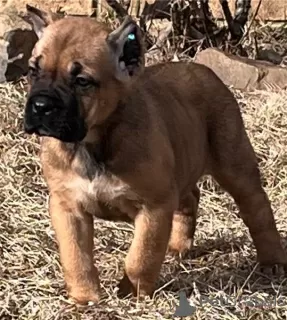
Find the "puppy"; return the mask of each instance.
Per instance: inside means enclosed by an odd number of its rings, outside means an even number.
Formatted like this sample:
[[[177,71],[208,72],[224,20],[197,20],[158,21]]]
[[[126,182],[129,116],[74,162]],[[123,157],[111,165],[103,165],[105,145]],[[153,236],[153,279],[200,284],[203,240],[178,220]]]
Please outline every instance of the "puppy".
[[[268,198],[262,187],[256,157],[246,133],[238,105],[232,94],[217,76],[205,66],[193,63],[164,63],[144,68],[144,50],[141,32],[134,21],[128,16],[119,28],[112,31],[105,25],[85,17],[69,17],[61,19],[55,15],[27,6],[28,12],[39,40],[35,46],[30,60],[29,91],[25,108],[24,126],[27,133],[41,135],[41,160],[44,176],[50,192],[49,209],[52,223],[59,246],[60,258],[69,294],[77,303],[98,302],[100,295],[98,272],[93,263],[93,217],[111,220],[130,221],[135,225],[134,237],[125,261],[125,274],[119,285],[120,295],[134,294],[149,295],[153,293],[167,249],[178,252],[185,252],[192,247],[196,221],[196,214],[200,196],[196,183],[203,174],[211,174],[224,189],[230,193],[239,207],[244,222],[250,230],[260,264],[270,266],[276,264],[285,266],[287,262],[286,255],[282,247]]]

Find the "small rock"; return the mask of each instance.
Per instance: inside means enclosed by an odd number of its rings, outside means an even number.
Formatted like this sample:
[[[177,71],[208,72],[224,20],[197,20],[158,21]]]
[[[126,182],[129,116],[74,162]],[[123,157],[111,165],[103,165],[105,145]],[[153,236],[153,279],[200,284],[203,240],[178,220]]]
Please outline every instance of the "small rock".
[[[218,49],[209,48],[198,53],[195,58],[195,62],[205,65],[214,71],[217,75],[226,85],[234,87],[234,88],[249,91],[259,89],[264,90],[272,88],[275,89],[287,89],[287,69],[282,67],[277,66],[269,62],[254,60],[229,54]]]

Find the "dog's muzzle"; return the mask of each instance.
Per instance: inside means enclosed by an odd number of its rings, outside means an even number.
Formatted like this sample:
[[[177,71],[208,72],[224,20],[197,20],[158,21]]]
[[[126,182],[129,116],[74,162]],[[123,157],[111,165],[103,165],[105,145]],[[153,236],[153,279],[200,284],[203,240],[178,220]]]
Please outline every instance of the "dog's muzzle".
[[[86,130],[84,120],[80,117],[77,103],[75,99],[70,99],[68,104],[56,97],[51,96],[45,93],[38,92],[40,93],[34,94],[29,96],[26,104],[24,118],[24,129],[26,133],[31,134],[35,133],[40,136],[48,136],[56,138],[64,142],[77,142],[83,140],[86,134]]]

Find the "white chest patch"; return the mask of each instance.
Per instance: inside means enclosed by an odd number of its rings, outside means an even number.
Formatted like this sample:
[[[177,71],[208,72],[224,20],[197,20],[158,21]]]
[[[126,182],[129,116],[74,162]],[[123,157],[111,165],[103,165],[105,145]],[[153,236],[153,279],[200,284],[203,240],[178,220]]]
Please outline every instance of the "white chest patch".
[[[137,206],[138,198],[135,192],[132,191],[129,185],[111,173],[100,170],[95,172],[93,179],[88,178],[88,174],[83,176],[79,174],[75,175],[77,168],[83,169],[83,162],[86,163],[88,168],[92,168],[94,164],[90,156],[86,150],[82,148],[82,161],[76,158],[73,164],[74,168],[72,178],[68,179],[64,182],[64,187],[66,190],[70,190],[73,197],[72,201],[75,201],[83,207],[89,212],[97,215],[96,208],[99,202],[109,206],[109,207],[118,209],[118,211],[125,212],[130,211],[131,207]],[[78,170],[83,174],[85,170]]]
[[[91,181],[79,176],[67,182],[65,187],[71,190],[76,202],[85,208],[86,211],[97,216],[102,216],[102,213],[99,213],[97,209],[98,201],[107,205],[111,208],[115,208],[124,214],[128,214],[130,216],[134,216],[136,210],[138,210],[139,200],[138,196],[130,189],[130,187],[115,176],[109,176],[102,174],[97,176]]]
[[[77,200],[81,202],[85,202],[89,200],[99,201],[106,202],[111,202],[117,198],[128,195],[130,189],[129,186],[124,183],[120,180],[114,177],[109,177],[104,174],[97,176],[91,181],[87,179],[81,177],[77,177],[67,183],[67,188],[74,190],[77,195]]]

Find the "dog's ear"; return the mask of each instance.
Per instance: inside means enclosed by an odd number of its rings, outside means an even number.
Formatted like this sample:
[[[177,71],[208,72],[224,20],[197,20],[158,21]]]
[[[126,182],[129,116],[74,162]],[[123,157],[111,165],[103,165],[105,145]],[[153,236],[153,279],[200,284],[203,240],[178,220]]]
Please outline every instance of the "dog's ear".
[[[121,25],[115,30],[109,34],[106,40],[110,50],[112,59],[115,66],[116,73],[115,75],[118,80],[125,82],[132,80],[143,70],[144,66],[144,58],[145,48],[144,48],[142,32],[134,20],[129,16],[127,16]]]
[[[55,13],[49,11],[47,12],[41,10],[27,4],[26,7],[27,13],[27,17],[26,15],[25,20],[31,24],[32,24],[34,30],[36,34],[39,39],[42,37],[44,29],[50,24],[55,21],[62,18],[61,16]]]

